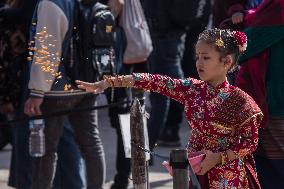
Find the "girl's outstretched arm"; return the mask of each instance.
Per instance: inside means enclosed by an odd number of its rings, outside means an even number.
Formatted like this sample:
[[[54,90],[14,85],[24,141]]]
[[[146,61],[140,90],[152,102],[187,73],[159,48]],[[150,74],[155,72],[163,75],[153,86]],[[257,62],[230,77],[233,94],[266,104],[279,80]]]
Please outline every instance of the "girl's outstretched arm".
[[[88,92],[92,92],[96,94],[104,92],[104,90],[105,90],[110,87],[133,87],[134,83],[134,80],[132,75],[128,75],[124,76],[124,75],[122,76],[104,76],[104,79],[100,81],[94,83],[90,83],[82,81],[76,80],[77,85],[78,83],[78,88],[85,90]]]
[[[76,81],[78,87],[87,91],[97,93],[101,93],[109,87],[131,87],[143,89],[149,91],[156,92],[169,97],[183,104],[184,104],[185,100],[185,96],[195,91],[193,79],[174,79],[169,77],[156,74],[140,73],[134,73],[133,75],[119,76],[104,76],[104,80],[94,83],[89,83],[80,81]]]
[[[168,76],[156,74],[140,73],[134,73],[133,76],[134,82],[135,80],[134,87],[136,88],[140,88],[149,91],[158,93],[169,97],[183,104],[185,103],[185,96],[187,96],[195,90],[194,88],[193,81],[192,79],[174,79]],[[186,99],[189,101],[190,99],[191,98]]]

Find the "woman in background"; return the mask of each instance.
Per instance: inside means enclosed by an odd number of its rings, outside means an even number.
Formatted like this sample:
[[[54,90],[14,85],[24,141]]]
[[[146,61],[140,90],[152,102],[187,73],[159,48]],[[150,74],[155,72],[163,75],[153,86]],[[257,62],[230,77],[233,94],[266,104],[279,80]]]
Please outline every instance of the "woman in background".
[[[241,66],[236,81],[236,85],[253,97],[264,113],[264,121],[259,136],[259,146],[255,156],[259,178],[263,189],[282,189],[284,185],[284,97],[284,80],[283,76],[284,68],[284,58],[283,54],[284,50],[284,0],[264,0],[255,11],[251,11],[245,18],[245,28],[244,32],[248,35],[248,48],[246,52],[240,59]]]

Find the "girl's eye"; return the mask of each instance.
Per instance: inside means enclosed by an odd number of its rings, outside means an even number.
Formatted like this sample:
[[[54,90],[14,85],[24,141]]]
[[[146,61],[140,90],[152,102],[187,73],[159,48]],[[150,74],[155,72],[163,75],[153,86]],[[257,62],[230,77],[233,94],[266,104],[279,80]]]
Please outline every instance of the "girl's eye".
[[[211,58],[209,57],[204,57],[203,56],[204,60],[207,60]]]

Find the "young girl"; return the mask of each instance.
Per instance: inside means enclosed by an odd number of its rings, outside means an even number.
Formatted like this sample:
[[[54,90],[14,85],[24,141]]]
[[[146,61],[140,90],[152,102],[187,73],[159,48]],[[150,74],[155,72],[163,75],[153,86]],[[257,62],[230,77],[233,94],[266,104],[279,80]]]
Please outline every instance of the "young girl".
[[[251,153],[256,150],[258,139],[258,127],[262,119],[262,113],[252,98],[238,88],[232,86],[227,82],[226,75],[236,64],[239,54],[244,50],[246,43],[246,37],[243,33],[229,30],[211,29],[213,30],[206,30],[200,34],[196,47],[196,65],[199,75],[202,80],[198,80],[190,78],[184,79],[173,79],[167,76],[146,74],[137,74],[113,77],[107,76],[104,80],[94,83],[89,83],[77,81],[78,87],[87,91],[96,93],[100,93],[109,87],[133,87],[156,92],[170,97],[183,104],[189,124],[192,128],[192,133],[189,141],[188,154],[201,151],[207,155],[201,164],[201,169],[197,174],[203,189],[238,188],[238,189],[253,188],[261,188],[258,184]]]

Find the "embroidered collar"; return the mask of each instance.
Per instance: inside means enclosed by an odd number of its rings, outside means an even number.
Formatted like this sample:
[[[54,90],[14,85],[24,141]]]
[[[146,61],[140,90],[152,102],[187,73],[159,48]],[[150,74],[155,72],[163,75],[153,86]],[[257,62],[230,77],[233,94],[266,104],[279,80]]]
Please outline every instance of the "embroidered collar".
[[[217,91],[223,88],[229,87],[230,84],[229,83],[226,79],[225,81],[215,86],[215,87],[210,84],[207,82],[206,83],[208,87],[209,90],[213,90]]]
[[[229,83],[226,79],[225,81],[221,83],[214,87],[217,91],[218,90],[224,88],[229,87]]]

